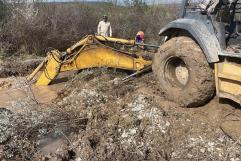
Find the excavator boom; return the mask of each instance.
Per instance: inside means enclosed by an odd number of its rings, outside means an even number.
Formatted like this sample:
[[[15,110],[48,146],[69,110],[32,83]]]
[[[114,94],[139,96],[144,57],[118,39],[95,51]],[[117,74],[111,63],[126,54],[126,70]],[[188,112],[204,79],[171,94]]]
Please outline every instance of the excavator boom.
[[[63,53],[57,50],[52,50],[48,52],[47,56],[44,61],[40,64],[28,78],[28,82],[29,81],[33,80],[40,72],[40,76],[36,80],[36,85],[49,85],[61,72],[72,71],[90,68],[99,67],[108,67],[128,70],[133,71],[140,71],[152,64],[152,62],[144,59],[141,57],[137,57],[132,54],[127,53],[110,47],[104,44],[108,42],[134,46],[136,41],[132,40],[129,40],[113,38],[109,38],[100,36],[89,35],[84,38],[69,48]]]

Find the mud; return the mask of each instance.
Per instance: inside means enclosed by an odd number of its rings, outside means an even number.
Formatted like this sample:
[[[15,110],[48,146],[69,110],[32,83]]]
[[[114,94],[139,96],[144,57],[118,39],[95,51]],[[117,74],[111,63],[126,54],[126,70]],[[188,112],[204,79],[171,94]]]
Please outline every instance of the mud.
[[[238,125],[227,122],[239,118],[238,111],[241,110],[232,105],[220,103],[216,97],[204,107],[194,108],[182,108],[177,104],[166,99],[161,91],[159,91],[153,77],[152,73],[147,73],[136,78],[123,82],[120,80],[128,75],[123,72],[107,69],[94,69],[92,70],[85,70],[72,77],[65,86],[56,91],[57,97],[46,103],[38,103],[32,99],[11,100],[10,103],[1,108],[0,115],[0,159],[11,160],[74,160],[78,161],[87,160],[154,160],[228,160],[237,161],[241,159],[241,147],[236,136],[240,135],[238,131],[231,135],[231,130],[238,129]],[[18,86],[13,84],[8,87],[4,87],[3,91]],[[237,113],[238,117],[227,117]]]
[[[241,116],[240,118],[241,114],[241,111],[239,110],[234,110],[236,111],[227,114],[227,115],[221,124],[221,128],[225,133],[225,134],[231,138],[236,141],[237,144],[241,144]]]

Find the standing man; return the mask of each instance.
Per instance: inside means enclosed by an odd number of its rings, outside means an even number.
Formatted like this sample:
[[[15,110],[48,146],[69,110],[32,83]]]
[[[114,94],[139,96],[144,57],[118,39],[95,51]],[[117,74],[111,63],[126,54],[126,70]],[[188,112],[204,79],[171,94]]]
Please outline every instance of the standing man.
[[[110,22],[108,22],[108,17],[109,16],[105,15],[103,16],[103,20],[99,22],[97,30],[98,35],[106,37],[112,37],[112,30]]]

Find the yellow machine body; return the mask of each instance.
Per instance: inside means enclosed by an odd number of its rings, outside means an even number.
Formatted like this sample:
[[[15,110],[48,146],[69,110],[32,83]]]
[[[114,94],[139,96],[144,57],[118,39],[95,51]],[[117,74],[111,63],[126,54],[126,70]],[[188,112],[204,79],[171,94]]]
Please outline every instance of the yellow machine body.
[[[139,71],[151,65],[152,63],[151,61],[145,60],[141,57],[134,57],[134,55],[120,51],[110,47],[103,44],[103,42],[109,42],[122,44],[127,45],[135,45],[135,40],[129,40],[113,38],[105,38],[107,37],[89,35],[83,39],[78,42],[67,50],[64,55],[57,50],[53,50],[49,52],[44,62],[39,65],[35,70],[28,78],[30,82],[37,74],[37,73],[41,72],[40,76],[37,78],[36,85],[47,85],[58,76],[58,74],[62,72],[78,70],[97,67],[108,67],[128,70],[135,71]]]
[[[230,99],[240,104],[241,104],[241,64],[236,63],[232,62],[231,62],[226,61],[222,62],[215,64],[215,76],[216,84],[217,96],[221,98],[225,98]]]

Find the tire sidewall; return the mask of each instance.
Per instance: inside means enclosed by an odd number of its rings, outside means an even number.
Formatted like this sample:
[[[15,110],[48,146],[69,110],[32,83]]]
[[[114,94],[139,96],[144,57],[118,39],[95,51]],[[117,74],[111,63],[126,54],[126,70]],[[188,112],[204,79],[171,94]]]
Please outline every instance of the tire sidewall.
[[[159,53],[155,55],[154,60],[153,66],[153,70],[161,89],[169,99],[179,103],[182,106],[197,106],[201,105],[206,101],[213,95],[214,91],[214,87],[213,74],[205,57],[201,49],[196,45],[192,43],[188,46],[183,47],[180,41],[175,41],[175,45],[171,47],[171,42],[168,42],[161,47]],[[177,57],[182,60],[185,64],[188,70],[189,74],[189,79],[187,83],[184,87],[174,86],[165,78],[165,66],[167,62],[171,57]],[[213,83],[210,82],[207,84],[208,88],[202,88],[203,84],[205,86],[206,81],[213,81]],[[210,92],[209,96],[205,96],[206,92]],[[195,53],[194,51],[195,48]]]

